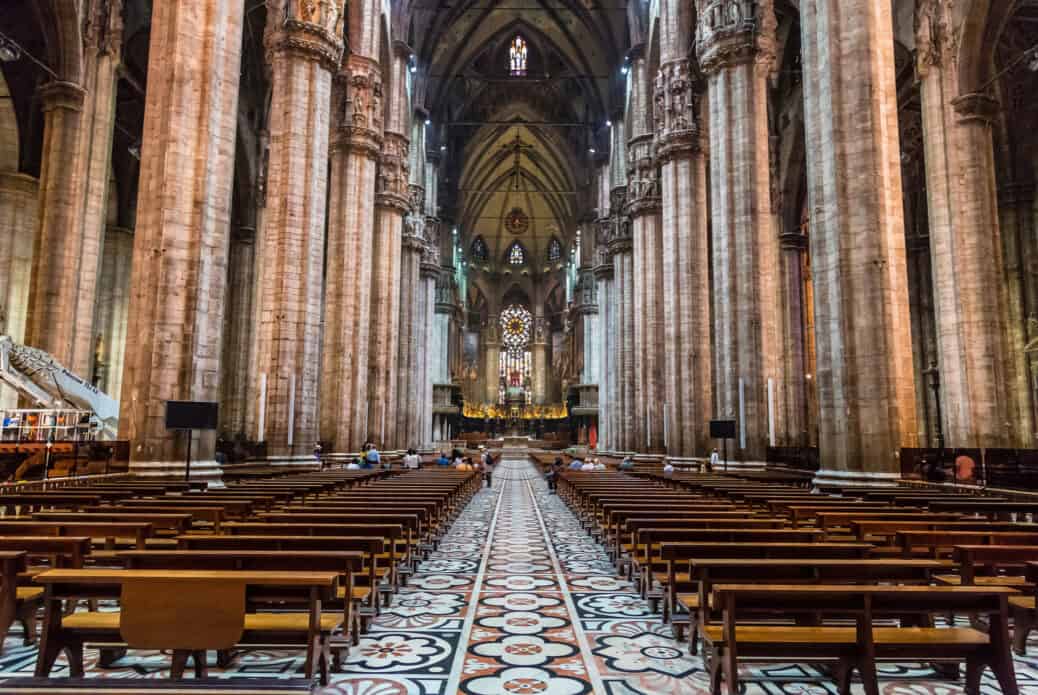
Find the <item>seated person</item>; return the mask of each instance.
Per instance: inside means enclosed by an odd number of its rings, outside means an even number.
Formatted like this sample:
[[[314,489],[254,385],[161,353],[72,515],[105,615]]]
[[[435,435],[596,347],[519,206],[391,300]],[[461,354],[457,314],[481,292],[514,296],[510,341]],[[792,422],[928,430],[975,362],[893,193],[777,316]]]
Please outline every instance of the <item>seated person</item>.
[[[445,452],[441,452],[439,457],[436,462],[438,466],[445,467],[450,466],[451,463]]]
[[[577,471],[582,469],[583,463],[580,459],[574,458],[569,465],[569,470]]]
[[[596,471],[603,471],[607,469],[607,465],[598,459],[595,459],[594,465]]]
[[[346,467],[347,470],[357,470],[362,469],[358,462],[356,458],[350,460]]]
[[[595,465],[593,461],[589,459],[581,467],[582,472],[591,472],[595,471]]]
[[[665,464],[663,471],[664,477],[671,478],[675,469],[671,462],[668,460]]]
[[[620,463],[617,470],[624,471],[631,471],[635,469],[633,459],[629,456],[625,456],[621,463]]]
[[[473,466],[469,458],[464,459],[460,459],[456,466],[456,470],[463,471],[473,471]]]

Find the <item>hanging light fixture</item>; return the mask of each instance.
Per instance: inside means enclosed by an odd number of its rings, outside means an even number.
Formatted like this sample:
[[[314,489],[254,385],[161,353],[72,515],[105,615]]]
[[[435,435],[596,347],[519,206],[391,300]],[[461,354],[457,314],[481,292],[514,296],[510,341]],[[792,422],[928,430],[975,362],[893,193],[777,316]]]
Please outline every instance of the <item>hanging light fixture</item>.
[[[21,56],[21,49],[14,41],[4,36],[0,35],[0,62],[13,62],[19,60]]]

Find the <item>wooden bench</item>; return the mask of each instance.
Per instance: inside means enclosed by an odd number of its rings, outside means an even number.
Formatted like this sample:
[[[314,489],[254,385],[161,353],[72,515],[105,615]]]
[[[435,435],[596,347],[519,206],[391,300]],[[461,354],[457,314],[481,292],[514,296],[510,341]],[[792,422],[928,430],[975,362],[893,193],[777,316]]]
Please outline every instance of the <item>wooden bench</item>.
[[[82,678],[43,679],[35,678],[22,678],[0,679],[0,695],[91,695],[100,692],[110,695],[139,695],[144,692],[153,695],[196,695],[201,692],[210,695],[308,695],[313,691],[311,680],[302,679],[259,678],[250,676],[223,681],[184,681],[174,685],[161,681],[141,679],[128,680],[124,679]]]
[[[715,584],[710,605],[722,615],[721,623],[704,622],[701,627],[713,695],[721,694],[722,674],[729,695],[739,693],[738,660],[799,662],[835,661],[839,693],[849,693],[851,672],[859,670],[866,695],[879,695],[876,661],[910,662],[921,661],[967,662],[966,693],[978,694],[983,669],[990,666],[1005,695],[1019,695],[1007,632],[1007,601],[1014,591],[1003,587],[855,586],[831,585],[800,586],[762,584]],[[917,616],[920,620],[939,614],[968,610],[988,616],[989,630],[985,633],[974,628],[882,627],[874,625],[875,618]],[[854,616],[855,626],[798,625],[791,621],[797,616]],[[758,624],[762,617],[787,620],[785,624]]]
[[[322,685],[327,685],[331,635],[343,625],[343,614],[321,612],[322,603],[334,597],[339,575],[335,572],[281,572],[91,569],[56,569],[39,574],[35,580],[46,587],[44,627],[35,676],[48,676],[59,653],[66,652],[72,678],[83,677],[83,646],[85,642],[124,643],[130,648],[172,650],[171,678],[181,678],[189,658],[194,658],[196,677],[205,677],[205,650],[227,650],[247,644],[281,644],[307,647],[306,677],[311,679],[318,670]],[[247,606],[268,603],[274,595],[296,597],[307,602],[307,613],[247,613]],[[77,611],[64,616],[62,601],[75,602],[83,598],[119,600],[121,610],[110,612]]]
[[[698,558],[741,558],[746,560],[776,558],[801,558],[864,559],[873,546],[863,543],[791,542],[662,542],[660,546],[660,556],[666,564],[666,579],[662,582],[664,594],[664,619],[670,619],[680,641],[684,624],[691,624],[694,633],[696,627],[695,616],[699,606],[698,583],[692,580],[689,562]],[[685,610],[684,618],[677,612],[678,607]],[[694,653],[695,639],[689,641]]]

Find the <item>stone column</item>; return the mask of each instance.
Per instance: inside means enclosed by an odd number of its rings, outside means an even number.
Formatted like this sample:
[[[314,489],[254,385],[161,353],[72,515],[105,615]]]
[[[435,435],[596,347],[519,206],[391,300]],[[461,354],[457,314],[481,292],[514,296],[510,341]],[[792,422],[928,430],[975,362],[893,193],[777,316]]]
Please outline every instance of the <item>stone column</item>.
[[[419,350],[421,362],[419,383],[420,391],[421,416],[419,424],[419,443],[423,448],[432,444],[433,398],[433,374],[438,362],[438,342],[436,334],[436,283],[439,273],[438,255],[434,257],[427,253],[423,258],[420,268],[422,307],[421,319],[423,323],[423,337]]]
[[[74,373],[89,379],[95,346],[93,326],[97,288],[105,226],[115,110],[116,89],[122,30],[121,12],[113,11],[108,2],[85,2],[83,9],[83,85],[55,81],[42,87],[39,93],[45,116],[40,192],[40,213],[25,342],[48,351]]]
[[[597,284],[598,314],[598,331],[597,340],[599,356],[597,367],[597,374],[592,378],[599,386],[598,409],[598,424],[599,450],[605,451],[615,449],[613,429],[613,413],[615,406],[616,358],[614,341],[615,335],[615,327],[612,322],[616,312],[613,294],[613,277],[614,271],[611,259],[605,246],[608,236],[609,224],[608,220],[601,220],[598,225],[600,232],[600,243],[596,253],[596,262],[593,269],[595,280]]]
[[[1010,431],[1006,388],[1008,363],[1003,309],[1006,299],[993,144],[992,123],[999,111],[998,102],[984,94],[959,94],[960,68],[956,59],[955,27],[950,3],[923,2],[920,6],[917,24],[918,72],[921,79],[922,111],[930,237],[945,443],[950,447],[1009,447],[1017,444],[1016,432]]]
[[[255,252],[256,230],[250,226],[241,226],[232,236],[229,251],[227,308],[224,331],[223,357],[224,365],[221,387],[221,427],[233,436],[247,431],[248,394],[253,372],[248,356],[253,336],[254,298],[256,256]]]
[[[33,255],[33,243],[37,230],[38,198],[38,180],[27,175],[15,173],[0,173],[0,335],[9,335],[17,342],[24,342]],[[18,395],[14,390],[0,385],[0,407],[17,407]]]
[[[650,133],[633,138],[628,144],[629,165],[627,210],[631,220],[633,247],[633,266],[632,273],[634,336],[634,372],[633,435],[632,448],[644,452],[657,452],[664,447],[664,413],[665,397],[663,377],[664,348],[663,339],[663,275],[661,267],[663,256],[659,183],[656,174],[656,162],[653,156],[653,138]]]
[[[351,53],[346,58],[338,76],[343,104],[336,112],[337,126],[331,148],[324,333],[322,353],[320,435],[337,452],[359,451],[368,435],[368,366],[371,323],[371,298],[376,279],[362,270],[374,266],[374,206],[377,165],[381,150],[383,114],[381,76],[377,61]]]
[[[614,188],[611,197],[614,220],[613,234],[609,242],[609,251],[613,260],[615,297],[613,304],[616,310],[614,334],[615,338],[616,372],[613,428],[615,447],[623,451],[632,451],[637,447],[634,437],[634,404],[635,372],[634,368],[635,346],[634,341],[635,331],[632,242],[630,221],[622,212],[626,194],[626,188]]]
[[[110,225],[106,230],[97,301],[97,310],[94,321],[95,330],[100,338],[100,344],[94,364],[93,382],[105,393],[117,399],[121,392],[127,335],[134,239],[133,230]]]
[[[189,3],[156,3],[152,16],[149,64],[128,325],[133,328],[128,332],[121,402],[120,435],[131,440],[131,471],[140,474],[182,474],[187,440],[183,435],[166,430],[163,415],[167,399],[217,401],[219,393],[220,362],[226,280],[244,6],[233,0],[199,0]],[[215,432],[196,433],[192,474],[212,473]]]
[[[686,457],[705,454],[710,446],[708,422],[713,414],[713,370],[710,337],[709,234],[707,212],[706,162],[701,149],[698,108],[690,63],[685,58],[662,64],[656,80],[655,100],[657,135],[657,152],[661,165],[663,312],[665,356],[665,398],[667,406],[667,453],[673,456]]]
[[[790,445],[807,446],[808,440],[807,431],[808,421],[806,390],[808,383],[807,379],[805,346],[810,337],[805,335],[804,306],[808,299],[804,295],[805,280],[803,271],[804,265],[804,255],[807,251],[808,237],[798,231],[780,234],[780,269],[782,284],[782,334],[786,343],[783,348],[785,381],[774,399],[777,407],[780,396],[785,402],[785,407],[781,409],[784,414],[784,438],[779,445]]]
[[[809,207],[811,211],[810,243],[815,293],[815,313],[821,469],[818,478],[852,481],[894,478],[898,473],[900,447],[916,445],[916,419],[906,267],[891,5],[867,0],[848,0],[837,5],[827,0],[807,0],[801,3],[801,17],[804,73],[812,78],[804,81]]]
[[[422,351],[424,340],[423,329],[424,315],[421,303],[421,288],[420,268],[424,247],[424,190],[416,186],[411,186],[411,208],[404,222],[401,254],[398,347],[397,374],[397,390],[399,407],[393,415],[396,419],[401,449],[420,445],[419,425],[421,416],[421,404],[419,391],[420,365],[423,360]]]
[[[484,328],[483,337],[485,364],[484,370],[486,393],[486,403],[497,404],[500,397],[500,353],[501,347],[499,335],[499,316],[491,315],[488,319],[488,325]]]
[[[749,462],[763,462],[774,432],[781,428],[779,398],[782,371],[779,326],[779,272],[778,241],[771,212],[767,81],[774,64],[775,18],[771,1],[754,3],[754,17],[732,17],[721,0],[705,0],[701,2],[697,41],[700,64],[708,79],[711,180],[712,184],[714,303],[716,347],[717,416],[737,420],[736,458]]]
[[[432,357],[432,380],[434,384],[451,384],[450,355],[451,318],[455,309],[451,292],[448,271],[444,269],[439,269],[435,278],[435,301],[432,348],[430,352]]]
[[[409,208],[406,192],[407,171],[406,166],[407,140],[399,134],[386,132],[380,164],[376,197],[376,225],[373,266],[371,276],[373,287],[371,317],[371,351],[369,355],[369,436],[383,448],[400,446],[396,417],[398,405],[397,380],[398,345],[400,316],[402,243],[403,219]]]
[[[548,390],[548,373],[549,365],[547,355],[549,330],[547,319],[542,316],[534,316],[533,335],[530,343],[532,378],[532,403],[539,405],[545,404],[549,401]]]
[[[265,36],[266,57],[272,74],[266,209],[263,221],[261,261],[258,268],[259,316],[255,378],[264,385],[258,390],[264,428],[256,434],[267,442],[268,456],[278,460],[312,459],[310,452],[318,437],[317,403],[320,372],[321,316],[332,72],[336,69],[341,51],[341,8],[334,3],[306,4],[278,0],[268,4],[268,24]]]

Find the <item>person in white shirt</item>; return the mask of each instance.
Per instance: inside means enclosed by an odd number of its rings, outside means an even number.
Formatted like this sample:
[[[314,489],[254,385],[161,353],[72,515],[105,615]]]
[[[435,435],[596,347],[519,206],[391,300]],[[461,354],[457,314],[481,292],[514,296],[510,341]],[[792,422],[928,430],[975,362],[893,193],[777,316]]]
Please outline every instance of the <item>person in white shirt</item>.
[[[598,471],[603,471],[607,469],[606,465],[602,462],[596,458],[595,463],[595,470]]]
[[[359,464],[357,463],[356,459],[351,459],[349,463],[347,464],[346,469],[349,470],[359,470],[360,468]]]
[[[720,461],[720,457],[717,448],[714,448],[710,456],[710,471],[715,470],[719,465]]]
[[[671,478],[675,469],[674,468],[670,461],[667,461],[663,469],[664,477]]]
[[[414,448],[408,450],[403,460],[403,465],[405,469],[420,469],[420,458],[417,454]]]
[[[595,466],[593,462],[589,459],[581,466],[581,471],[586,472],[592,472],[595,470]]]

